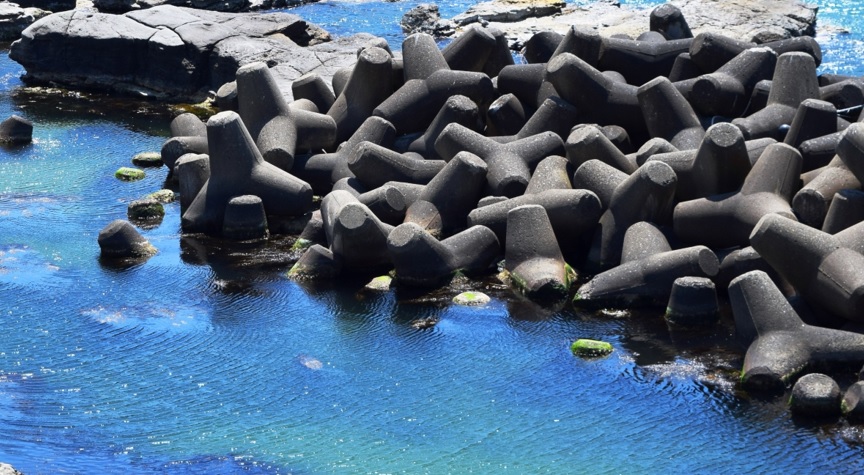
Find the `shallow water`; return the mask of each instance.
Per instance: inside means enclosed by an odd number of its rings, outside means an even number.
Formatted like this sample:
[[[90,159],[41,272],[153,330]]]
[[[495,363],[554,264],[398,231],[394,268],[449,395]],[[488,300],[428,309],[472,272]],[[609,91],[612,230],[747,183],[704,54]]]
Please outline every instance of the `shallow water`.
[[[13,96],[21,69],[3,53],[0,58],[0,118],[19,112],[36,122],[34,145],[0,151],[0,459],[28,473],[583,473],[860,473],[864,468],[860,428],[802,423],[791,418],[782,399],[754,400],[735,390],[735,372],[741,365],[741,350],[731,343],[729,319],[708,334],[669,332],[658,311],[616,315],[545,311],[492,286],[493,303],[480,309],[446,306],[446,293],[425,304],[403,294],[361,292],[362,282],[304,286],[283,278],[293,259],[289,239],[222,249],[217,243],[179,236],[179,204],[168,205],[163,223],[141,231],[160,251],[145,263],[122,269],[101,266],[96,235],[112,219],[124,218],[128,202],[163,187],[166,169],[147,169],[147,179],[129,184],[112,178],[139,151],[158,150],[165,138],[167,122],[129,108],[67,111]],[[569,342],[581,337],[605,339],[616,347],[612,356],[597,360],[578,360],[569,353]],[[825,46],[827,67],[856,68],[842,40],[858,45],[857,35],[841,35]],[[416,330],[410,322],[429,317],[440,320],[432,329]],[[412,2],[376,4],[376,8],[408,9]],[[363,3],[356,15],[369,20],[372,3]],[[363,21],[354,17],[343,22],[348,32]]]

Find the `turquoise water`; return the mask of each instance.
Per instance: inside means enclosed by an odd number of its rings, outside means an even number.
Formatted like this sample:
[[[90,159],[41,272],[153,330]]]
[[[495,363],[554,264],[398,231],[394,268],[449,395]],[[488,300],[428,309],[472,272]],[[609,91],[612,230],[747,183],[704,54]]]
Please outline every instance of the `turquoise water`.
[[[105,223],[125,216],[128,202],[163,187],[166,169],[147,169],[147,179],[132,184],[116,181],[112,173],[139,151],[158,150],[166,136],[166,120],[138,112],[136,107],[112,108],[33,102],[17,92],[21,70],[4,52],[0,57],[0,117],[20,113],[36,123],[34,145],[0,151],[0,459],[30,474],[49,473],[560,473],[862,473],[864,430],[843,424],[810,424],[791,419],[782,399],[758,400],[736,391],[735,376],[743,354],[730,340],[729,320],[708,333],[669,332],[659,311],[611,315],[544,310],[514,298],[508,291],[480,282],[495,299],[485,308],[447,306],[450,293],[419,301],[408,295],[363,293],[362,282],[303,286],[282,277],[293,259],[289,239],[223,249],[218,243],[180,237],[178,204],[168,205],[163,223],[142,232],[160,251],[146,263],[124,269],[101,266],[96,236]],[[826,67],[856,68],[857,35],[836,35],[826,47]],[[616,351],[604,360],[582,360],[569,354],[569,343],[580,336],[611,341]],[[440,319],[434,328],[418,331],[410,323],[426,316]],[[836,5],[838,19],[853,19],[842,10],[852,2]],[[409,2],[379,6],[407,10]],[[356,17],[343,23],[362,25]]]

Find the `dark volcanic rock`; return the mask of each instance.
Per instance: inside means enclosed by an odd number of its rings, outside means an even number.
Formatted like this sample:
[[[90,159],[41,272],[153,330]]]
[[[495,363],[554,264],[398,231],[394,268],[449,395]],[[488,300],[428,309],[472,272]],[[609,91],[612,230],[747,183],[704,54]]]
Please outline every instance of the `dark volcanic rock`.
[[[441,20],[438,6],[434,4],[424,4],[418,5],[405,13],[401,20],[401,25],[402,29],[406,34],[421,33],[426,33],[436,37],[449,36],[455,32],[455,25],[451,20]]]
[[[282,72],[282,78],[290,80],[308,72],[333,71],[355,61],[354,51],[313,51],[305,47],[328,41],[330,36],[318,27],[307,23],[295,15],[280,13],[256,13],[236,14],[205,11],[166,5],[117,15],[79,10],[50,15],[32,24],[12,46],[9,56],[27,69],[25,80],[38,83],[51,82],[75,88],[98,89],[176,100],[199,100],[233,78],[238,67],[256,61],[265,61],[271,66],[282,63],[291,65],[291,70]]]
[[[76,8],[76,0],[17,0],[13,2],[22,8],[36,8],[49,11],[56,12],[71,10]]]

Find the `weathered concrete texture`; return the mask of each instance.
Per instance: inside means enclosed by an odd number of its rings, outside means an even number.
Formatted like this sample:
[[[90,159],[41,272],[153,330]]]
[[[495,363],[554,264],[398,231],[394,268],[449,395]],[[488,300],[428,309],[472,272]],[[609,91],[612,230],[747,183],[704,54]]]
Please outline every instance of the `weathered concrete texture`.
[[[617,2],[596,2],[585,5],[573,4],[564,7],[560,13],[546,13],[549,9],[536,8],[529,10],[519,4],[529,3],[501,0],[483,3],[458,16],[453,20],[468,21],[474,17],[488,26],[502,30],[510,40],[522,44],[539,31],[550,31],[563,34],[573,25],[596,29],[604,36],[623,34],[635,38],[649,30],[649,15],[655,4],[642,8],[621,5]],[[669,2],[680,9],[694,35],[703,32],[715,32],[743,40],[764,42],[784,38],[815,34],[817,7],[795,0],[676,0]],[[534,14],[516,22],[517,12],[529,12]],[[482,4],[482,17],[478,10]],[[543,4],[552,2],[529,2]]]
[[[236,14],[213,12],[165,5],[118,15],[113,15],[84,10],[62,12],[41,19],[26,29],[10,49],[10,57],[24,66],[27,71],[25,80],[41,83],[50,82],[81,89],[99,89],[174,100],[199,100],[233,79],[239,66],[259,61],[278,66],[273,72],[282,82],[289,81],[283,91],[290,98],[290,81],[309,72],[315,72],[327,79],[339,68],[356,62],[356,44],[346,48],[338,45],[314,47],[329,40],[329,34],[294,15],[282,13],[259,13]]]

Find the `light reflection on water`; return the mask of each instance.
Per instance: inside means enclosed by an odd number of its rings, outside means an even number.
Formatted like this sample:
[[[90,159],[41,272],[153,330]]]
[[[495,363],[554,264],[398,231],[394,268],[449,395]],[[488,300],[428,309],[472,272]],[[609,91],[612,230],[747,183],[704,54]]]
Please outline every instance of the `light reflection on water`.
[[[128,184],[113,179],[113,172],[139,151],[160,149],[166,124],[122,114],[64,114],[0,94],[0,116],[29,113],[37,126],[34,145],[0,151],[0,449],[0,459],[28,473],[334,473],[590,472],[595,473],[821,473],[862,471],[860,429],[801,426],[790,419],[783,400],[757,401],[737,392],[735,381],[742,352],[729,342],[729,320],[709,334],[670,332],[656,312],[577,314],[568,308],[552,313],[495,291],[490,305],[478,309],[444,305],[450,294],[424,304],[395,293],[362,293],[362,283],[304,284],[286,281],[290,241],[232,248],[194,237],[179,239],[179,206],[170,204],[161,226],[141,231],[160,251],[145,263],[119,269],[99,265],[96,234],[109,221],[124,217],[128,202],[164,186],[165,169],[148,169],[146,180]],[[607,358],[583,361],[569,354],[569,343],[580,336],[609,340],[617,350]],[[825,43],[826,67],[857,68],[861,42]],[[16,87],[19,67],[0,56],[0,88]],[[437,318],[438,324],[426,330],[410,325],[419,318]],[[375,9],[409,9],[414,3],[374,4]],[[364,3],[360,12],[374,27],[373,4]],[[826,13],[843,12],[843,4],[833,3]],[[307,9],[343,8],[335,2]]]

